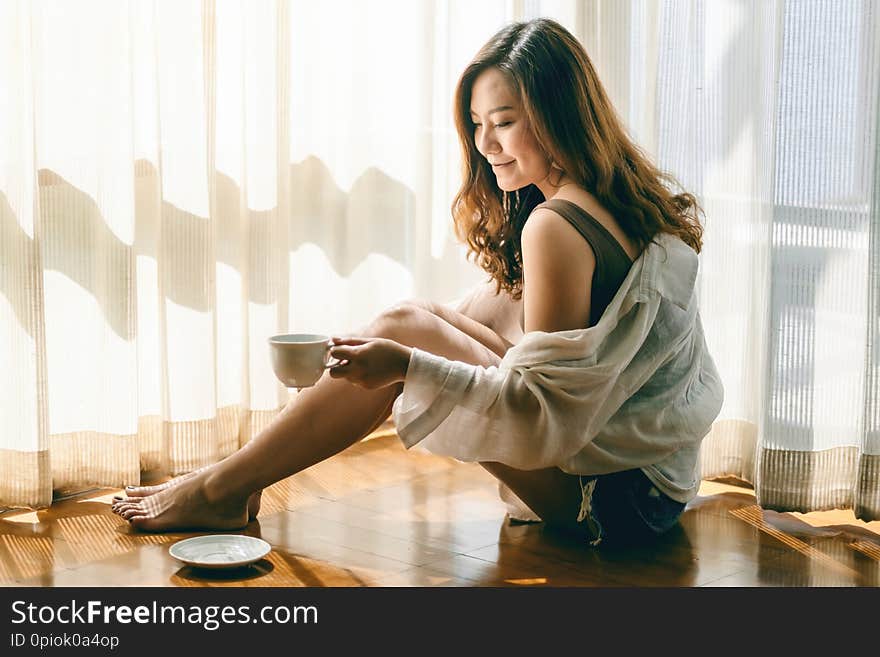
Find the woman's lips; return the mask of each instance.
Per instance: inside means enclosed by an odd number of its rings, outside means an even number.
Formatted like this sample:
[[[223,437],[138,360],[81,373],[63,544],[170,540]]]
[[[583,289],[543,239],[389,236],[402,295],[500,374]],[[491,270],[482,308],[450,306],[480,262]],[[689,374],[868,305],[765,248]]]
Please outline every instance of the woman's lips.
[[[512,164],[515,160],[511,160],[511,161],[499,164],[492,164],[493,171],[494,170],[502,169],[506,167],[507,167]]]

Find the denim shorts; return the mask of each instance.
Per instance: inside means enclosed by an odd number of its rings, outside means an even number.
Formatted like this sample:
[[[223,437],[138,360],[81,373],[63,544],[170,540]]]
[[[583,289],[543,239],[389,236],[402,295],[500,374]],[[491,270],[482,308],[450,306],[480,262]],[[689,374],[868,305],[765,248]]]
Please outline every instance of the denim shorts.
[[[579,475],[582,492],[581,506],[578,523],[586,532],[589,543],[594,546],[604,543],[624,543],[639,542],[664,534],[676,524],[686,505],[671,498],[658,489],[640,468],[595,476]]]

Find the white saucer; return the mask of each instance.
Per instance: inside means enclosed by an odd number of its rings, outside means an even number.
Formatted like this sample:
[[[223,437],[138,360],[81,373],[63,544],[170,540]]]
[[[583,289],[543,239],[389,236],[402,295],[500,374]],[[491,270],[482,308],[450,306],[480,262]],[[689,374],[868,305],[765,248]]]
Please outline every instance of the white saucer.
[[[184,563],[195,567],[216,569],[241,567],[255,562],[266,556],[271,550],[271,546],[265,541],[258,538],[241,535],[231,535],[221,534],[194,537],[177,542],[169,548],[169,554],[176,559]]]

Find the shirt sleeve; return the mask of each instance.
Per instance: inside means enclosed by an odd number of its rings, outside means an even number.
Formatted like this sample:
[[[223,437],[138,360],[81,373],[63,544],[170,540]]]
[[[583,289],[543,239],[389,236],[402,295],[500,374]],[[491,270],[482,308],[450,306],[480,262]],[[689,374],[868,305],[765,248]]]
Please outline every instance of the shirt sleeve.
[[[571,457],[593,439],[600,429],[625,401],[630,392],[622,376],[645,337],[638,329],[626,334],[624,339],[603,343],[600,359],[594,351],[565,349],[565,357],[556,360],[543,358],[554,355],[553,341],[560,341],[560,334],[543,334],[529,341],[532,346],[507,355],[499,366],[484,367],[451,360],[413,348],[402,394],[394,404],[393,415],[398,433],[407,448],[419,443],[430,451],[466,461],[496,461],[521,469],[536,469],[553,466]],[[537,353],[544,355],[539,361],[532,357]]]

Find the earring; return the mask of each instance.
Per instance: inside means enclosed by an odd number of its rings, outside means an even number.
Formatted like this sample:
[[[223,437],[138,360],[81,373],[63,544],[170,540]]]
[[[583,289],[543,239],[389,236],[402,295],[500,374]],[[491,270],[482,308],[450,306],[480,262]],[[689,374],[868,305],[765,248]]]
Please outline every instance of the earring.
[[[565,172],[551,157],[550,164],[550,168],[552,173],[554,171],[558,172],[558,181],[560,181],[565,177]]]

